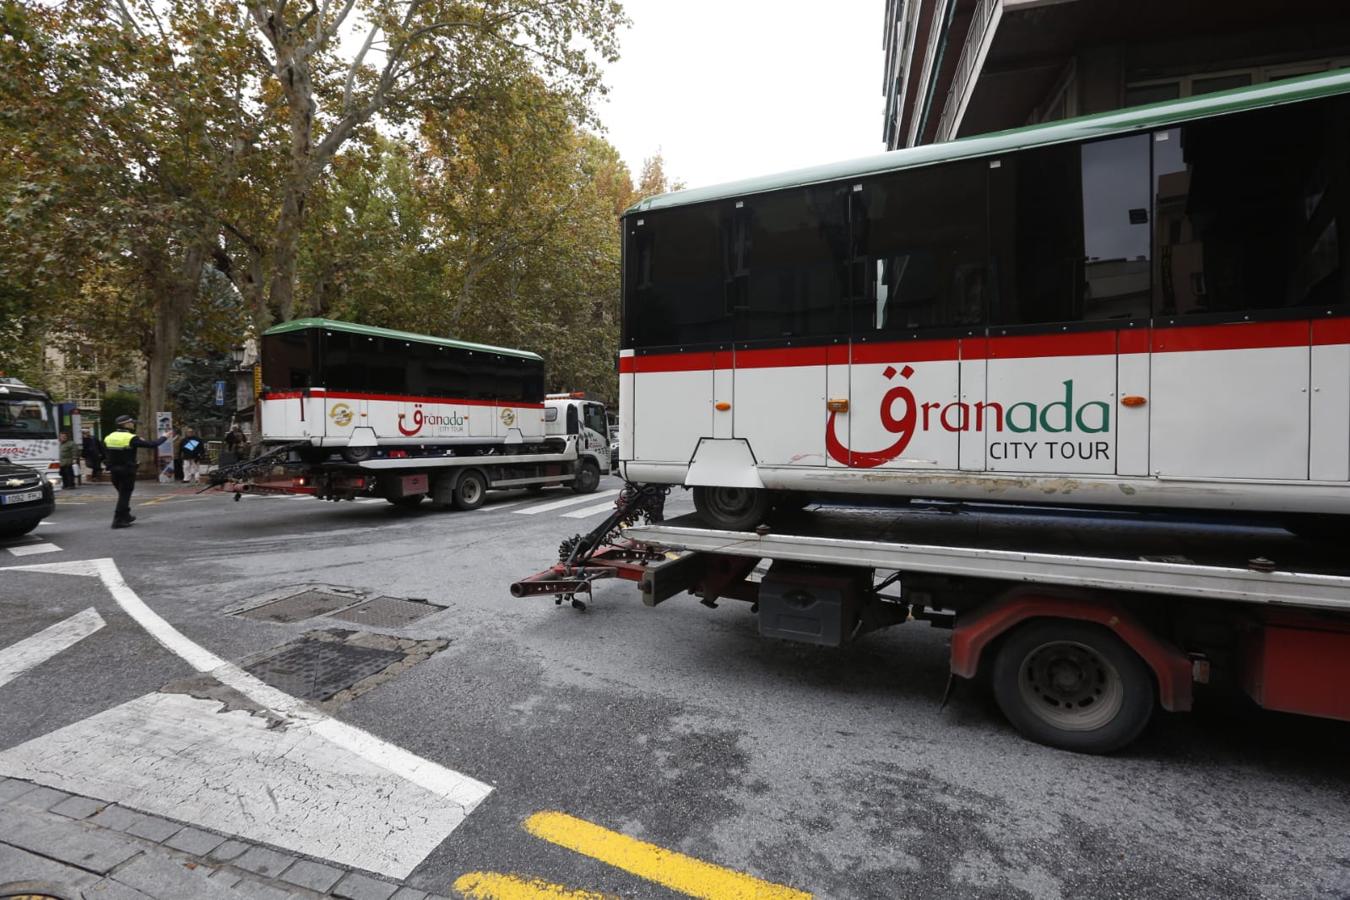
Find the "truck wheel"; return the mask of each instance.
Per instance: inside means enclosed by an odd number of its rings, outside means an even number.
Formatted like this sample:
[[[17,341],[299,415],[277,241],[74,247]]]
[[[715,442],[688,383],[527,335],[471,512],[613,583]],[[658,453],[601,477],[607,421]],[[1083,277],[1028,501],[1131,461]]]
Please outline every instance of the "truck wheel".
[[[572,482],[572,487],[575,493],[580,494],[592,493],[598,489],[601,476],[600,469],[594,460],[587,459],[581,462],[577,473]]]
[[[389,503],[395,506],[403,508],[414,508],[418,506],[422,503],[426,496],[425,494],[416,494],[395,498],[386,498]]]
[[[341,455],[344,460],[350,463],[358,463],[370,459],[374,454],[376,447],[363,446],[365,447],[346,447],[341,449]]]
[[[694,505],[700,517],[711,527],[727,530],[740,531],[751,529],[762,524],[772,505],[772,497],[769,492],[759,489],[720,487],[694,487],[693,492]]]
[[[1025,736],[1036,742],[1067,750],[1086,753],[1109,753],[1130,743],[1143,731],[1153,712],[1157,697],[1152,677],[1145,663],[1115,635],[1099,625],[1065,620],[1040,620],[1019,627],[1005,639],[993,663],[992,678],[996,701],[1008,720]]]
[[[453,503],[456,508],[463,511],[475,510],[483,504],[487,489],[487,482],[483,475],[475,470],[470,470],[463,473],[454,486]]]

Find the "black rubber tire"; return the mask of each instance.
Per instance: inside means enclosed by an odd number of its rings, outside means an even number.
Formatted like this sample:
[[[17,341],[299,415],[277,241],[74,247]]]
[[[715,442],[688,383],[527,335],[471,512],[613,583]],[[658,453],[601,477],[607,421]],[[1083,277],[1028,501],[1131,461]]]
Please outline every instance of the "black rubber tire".
[[[587,494],[595,492],[599,487],[601,476],[599,467],[594,460],[587,459],[582,461],[575,477],[571,482],[573,491],[578,494]]]
[[[344,460],[350,463],[358,463],[371,459],[374,455],[377,448],[373,447],[346,447],[341,449],[341,455]]]
[[[404,508],[417,508],[426,498],[426,494],[415,494],[398,498],[386,498],[387,502],[397,507]]]
[[[18,537],[26,534],[34,530],[38,525],[41,520],[41,517],[29,520],[22,520],[0,525],[0,539]]]
[[[693,487],[693,499],[696,510],[705,523],[711,527],[724,530],[743,531],[752,529],[763,523],[772,506],[774,498],[770,492],[761,489],[714,487]]]
[[[486,496],[487,488],[487,479],[477,470],[464,471],[455,484],[453,495],[453,504],[456,509],[463,511],[471,511],[482,506]]]
[[[1039,743],[1079,753],[1106,754],[1126,746],[1141,734],[1152,717],[1157,701],[1157,690],[1150,669],[1136,653],[1106,628],[1095,624],[1061,619],[1038,619],[1020,626],[1002,640],[990,676],[996,701],[1006,717],[1024,736]],[[1086,660],[1091,684],[1079,690],[1080,696],[1092,694],[1086,702],[1063,703],[1040,686],[1035,671],[1058,664],[1068,675],[1078,668]]]

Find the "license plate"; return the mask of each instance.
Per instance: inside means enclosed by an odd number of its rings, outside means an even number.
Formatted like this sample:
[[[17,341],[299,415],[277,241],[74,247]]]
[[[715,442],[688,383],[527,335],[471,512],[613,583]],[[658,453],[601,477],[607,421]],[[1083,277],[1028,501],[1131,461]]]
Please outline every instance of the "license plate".
[[[17,504],[41,500],[43,495],[41,489],[32,491],[7,495],[0,495],[0,503],[7,504]]]

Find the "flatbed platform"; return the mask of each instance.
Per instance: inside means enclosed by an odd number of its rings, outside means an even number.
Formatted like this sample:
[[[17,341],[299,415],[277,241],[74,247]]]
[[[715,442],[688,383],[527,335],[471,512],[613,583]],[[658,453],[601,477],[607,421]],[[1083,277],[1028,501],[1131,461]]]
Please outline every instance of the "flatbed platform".
[[[928,573],[1283,606],[1350,611],[1350,555],[1335,543],[1303,540],[1279,528],[1236,522],[1179,521],[1172,517],[950,504],[888,509],[817,506],[784,520],[767,533],[719,531],[703,527],[694,515],[624,530],[625,537],[670,548],[719,554]]]

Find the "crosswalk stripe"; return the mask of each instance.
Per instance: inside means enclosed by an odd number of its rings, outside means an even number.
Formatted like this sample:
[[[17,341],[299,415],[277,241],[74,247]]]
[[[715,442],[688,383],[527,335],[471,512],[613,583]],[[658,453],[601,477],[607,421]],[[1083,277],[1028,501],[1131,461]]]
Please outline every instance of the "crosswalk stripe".
[[[615,509],[615,505],[613,501],[608,501],[603,503],[581,509],[563,513],[561,517],[572,518],[586,518],[602,512],[611,512]]]
[[[7,547],[10,553],[16,556],[26,556],[54,552],[59,552],[62,548],[52,543],[44,542],[24,544]]]
[[[618,488],[584,495],[580,495],[522,509],[516,510],[514,514],[527,515],[533,515],[558,509],[582,503],[590,502],[601,497],[611,497],[619,493]]]
[[[62,621],[52,625],[0,651],[0,685],[4,685],[28,670],[61,652],[104,627],[105,623],[95,608],[91,607]]]

